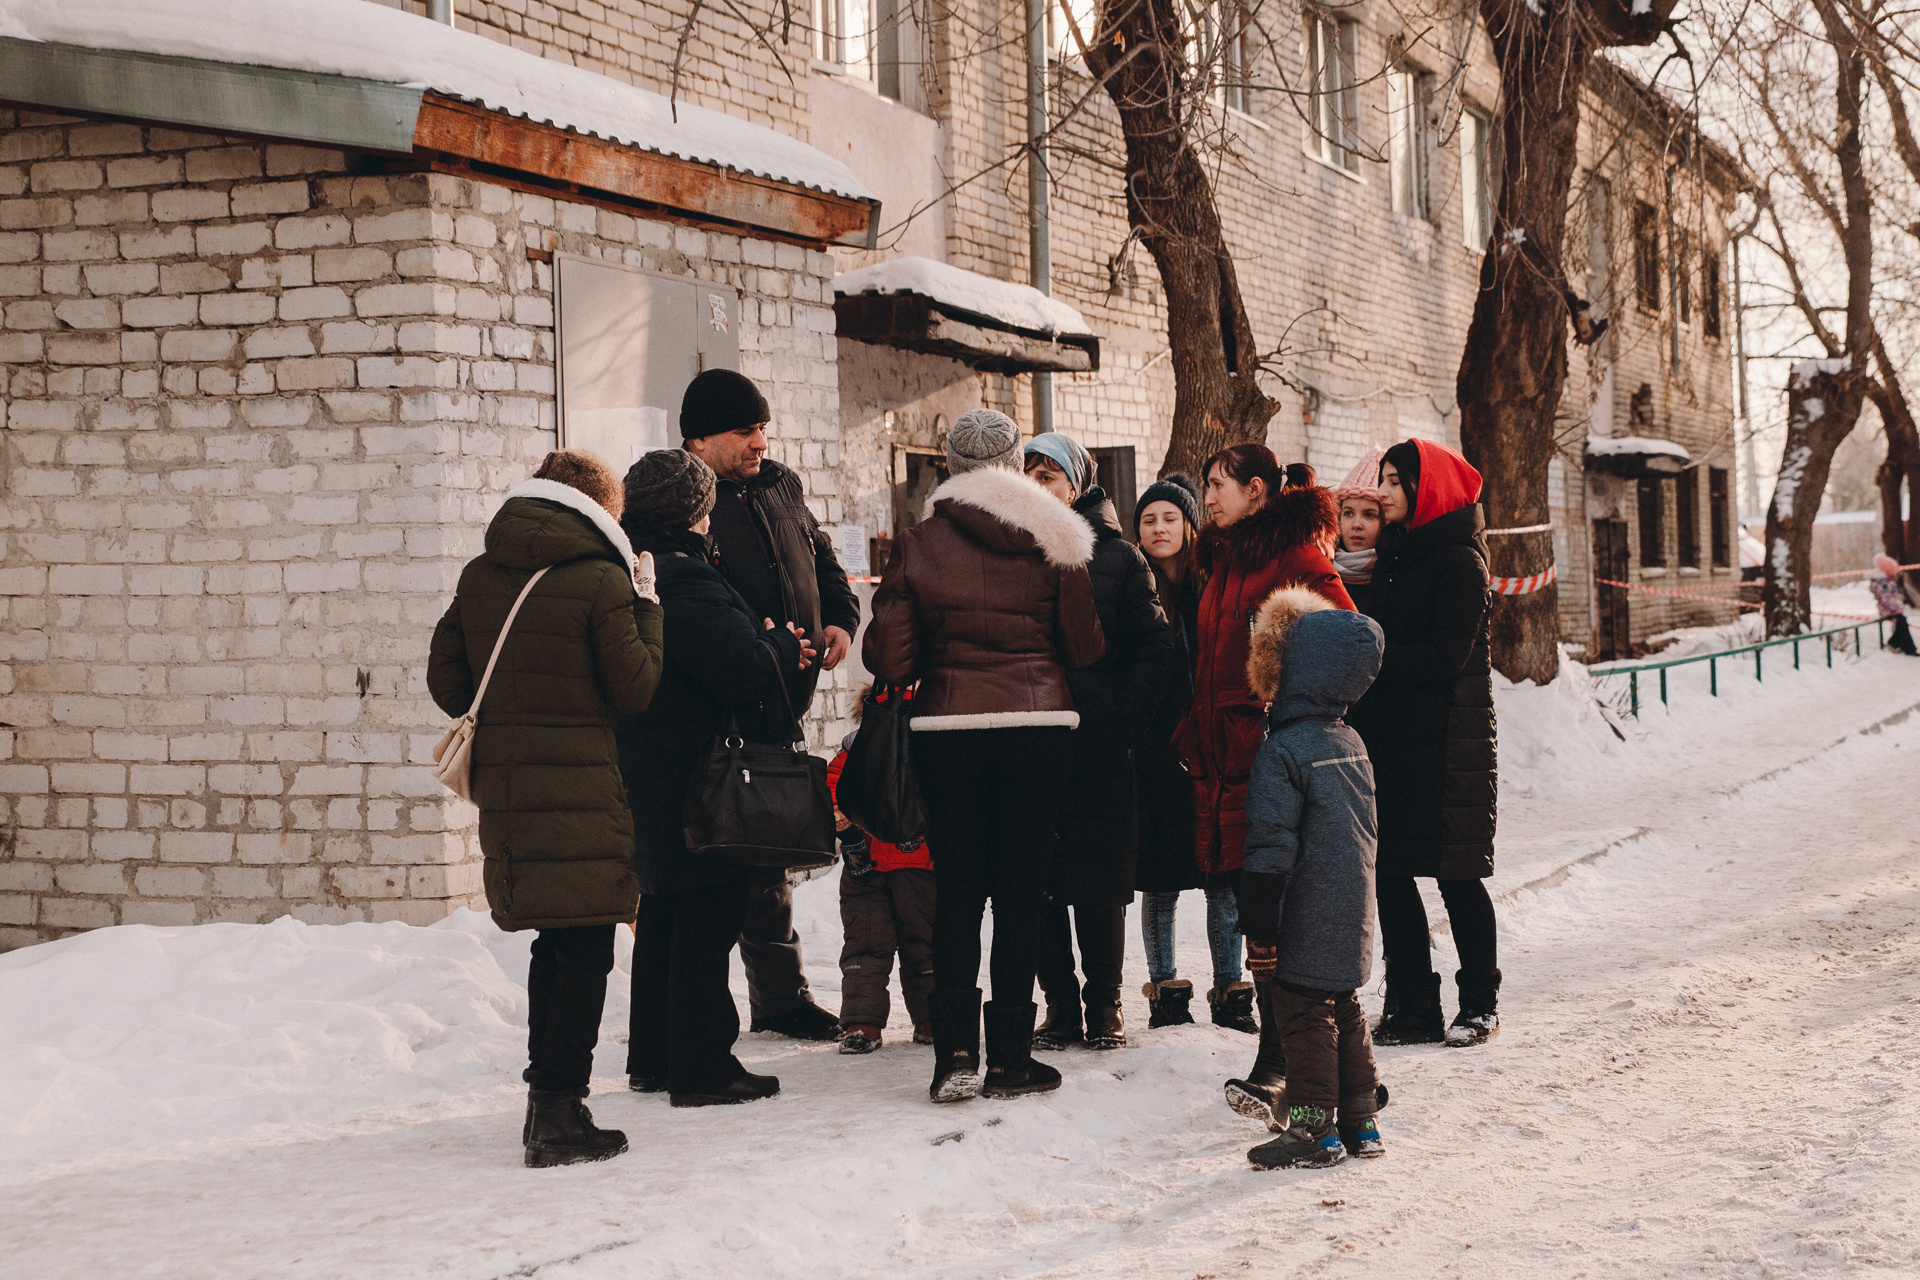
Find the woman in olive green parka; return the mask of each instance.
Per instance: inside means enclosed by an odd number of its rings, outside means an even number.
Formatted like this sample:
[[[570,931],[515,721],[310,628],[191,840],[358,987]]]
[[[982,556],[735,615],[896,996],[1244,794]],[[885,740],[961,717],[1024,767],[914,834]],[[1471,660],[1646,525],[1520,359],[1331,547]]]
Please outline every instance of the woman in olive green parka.
[[[662,614],[654,592],[651,556],[636,558],[618,522],[623,496],[618,479],[593,455],[566,451],[549,454],[535,478],[514,487],[487,529],[484,552],[463,569],[454,601],[433,635],[427,685],[437,705],[451,717],[466,714],[512,604],[537,570],[547,569],[515,617],[479,711],[472,753],[472,793],[479,808],[485,892],[495,921],[504,930],[538,929],[529,970],[529,1165],[605,1158],[626,1149],[624,1135],[595,1129],[578,1101],[586,1092],[618,922],[633,920],[638,899],[632,818],[612,729],[612,710],[634,715],[646,709],[658,684],[662,658]]]

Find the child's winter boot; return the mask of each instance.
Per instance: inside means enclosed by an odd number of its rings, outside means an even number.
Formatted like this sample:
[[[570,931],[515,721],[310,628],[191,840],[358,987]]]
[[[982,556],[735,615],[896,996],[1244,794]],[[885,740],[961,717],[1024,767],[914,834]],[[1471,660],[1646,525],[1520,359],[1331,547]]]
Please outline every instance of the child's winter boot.
[[[1286,1065],[1280,1027],[1272,1012],[1271,983],[1259,983],[1257,988],[1260,1017],[1259,1043],[1255,1062],[1246,1077],[1228,1080],[1225,1087],[1226,1102],[1238,1115],[1257,1120],[1276,1132],[1283,1128]]]
[[[839,1042],[839,1052],[848,1055],[863,1055],[872,1053],[882,1046],[883,1034],[880,1028],[872,1026],[849,1026],[844,1032]]]
[[[1483,1043],[1498,1033],[1497,995],[1501,981],[1501,971],[1493,969],[1489,978],[1469,979],[1464,971],[1456,972],[1459,995],[1459,1011],[1445,1034],[1445,1043],[1450,1047],[1467,1047]]]
[[[980,1091],[985,1097],[1006,1098],[1050,1091],[1060,1088],[1062,1078],[1057,1070],[1031,1057],[1036,1007],[1032,1002],[992,1001],[982,1007],[985,1023],[988,1067]]]
[[[1150,1016],[1148,1025],[1150,1029],[1166,1026],[1192,1024],[1194,1020],[1189,1008],[1193,988],[1191,982],[1183,979],[1170,979],[1159,983],[1149,982],[1143,986],[1143,993],[1149,1002]]]
[[[1376,1045],[1390,1046],[1439,1043],[1445,1039],[1446,1034],[1439,996],[1440,976],[1432,971],[1408,975],[1396,974],[1390,968],[1387,980],[1387,993],[1383,1016],[1373,1029],[1373,1040]]]
[[[930,997],[935,1054],[934,1078],[929,1088],[930,1099],[937,1104],[964,1101],[977,1095],[981,1082],[979,1059],[981,1008],[981,992],[977,988],[969,990],[934,991]]]
[[[1321,1106],[1302,1105],[1289,1107],[1286,1126],[1276,1138],[1253,1148],[1248,1152],[1249,1161],[1260,1169],[1326,1167],[1345,1161],[1348,1154],[1331,1113]]]
[[[581,1100],[581,1090],[550,1091],[534,1090],[529,1092],[529,1111],[523,1140],[525,1166],[537,1168],[604,1160],[628,1151],[628,1139],[622,1131],[595,1127],[590,1113]]]
[[[1385,1147],[1377,1126],[1376,1116],[1372,1113],[1349,1118],[1343,1107],[1338,1124],[1339,1137],[1348,1155],[1359,1158],[1379,1157],[1385,1154]]]
[[[1208,995],[1212,1023],[1248,1034],[1257,1034],[1260,1026],[1253,1016],[1254,988],[1251,982],[1237,981],[1224,988],[1212,988]]]

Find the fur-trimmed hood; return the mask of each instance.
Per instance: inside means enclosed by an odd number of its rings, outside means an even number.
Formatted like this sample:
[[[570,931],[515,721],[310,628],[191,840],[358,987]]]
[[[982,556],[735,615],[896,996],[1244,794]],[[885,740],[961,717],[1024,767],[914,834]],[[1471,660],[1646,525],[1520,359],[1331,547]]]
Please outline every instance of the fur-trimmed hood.
[[[1260,510],[1226,529],[1210,523],[1201,534],[1195,551],[1202,572],[1216,572],[1230,562],[1251,565],[1273,560],[1291,548],[1310,544],[1320,535],[1338,536],[1338,505],[1331,490],[1318,486],[1295,486],[1281,490]]]
[[[1249,686],[1258,699],[1271,705],[1270,719],[1275,723],[1313,716],[1337,718],[1368,689],[1378,672],[1384,651],[1383,632],[1372,619],[1353,611],[1339,609],[1305,587],[1289,587],[1273,592],[1258,610],[1252,630],[1247,671]]]
[[[1022,554],[1037,549],[1053,567],[1064,569],[1087,565],[1094,555],[1095,543],[1094,531],[1083,518],[1023,473],[999,469],[985,469],[957,475],[939,486],[932,495],[933,510],[960,525],[973,540],[998,550]]]
[[[529,479],[512,486],[486,534],[486,554],[497,562],[515,567],[538,568],[598,554],[623,565],[630,576],[637,576],[636,558],[629,538],[610,513],[596,501],[572,487],[544,479]],[[562,506],[584,518],[606,543],[603,548],[573,521],[527,516],[533,509],[518,499],[533,499]]]

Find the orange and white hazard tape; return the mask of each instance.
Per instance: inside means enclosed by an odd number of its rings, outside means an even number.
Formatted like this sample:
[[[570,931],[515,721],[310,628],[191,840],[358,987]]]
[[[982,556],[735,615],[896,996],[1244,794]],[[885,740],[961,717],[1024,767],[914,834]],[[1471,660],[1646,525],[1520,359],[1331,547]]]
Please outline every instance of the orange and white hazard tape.
[[[1509,596],[1530,594],[1540,590],[1557,580],[1557,569],[1552,565],[1543,571],[1522,577],[1505,577],[1495,576],[1490,579],[1492,588],[1496,593]]]

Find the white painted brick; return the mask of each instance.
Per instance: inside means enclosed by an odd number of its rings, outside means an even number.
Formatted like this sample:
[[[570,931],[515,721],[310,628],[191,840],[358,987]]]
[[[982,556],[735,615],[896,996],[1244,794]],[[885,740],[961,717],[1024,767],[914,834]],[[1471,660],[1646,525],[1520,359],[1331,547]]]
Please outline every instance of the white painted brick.
[[[353,312],[352,304],[343,290],[330,286],[292,289],[282,294],[280,305],[281,319],[291,321],[349,315]]]
[[[394,269],[394,258],[382,248],[317,249],[313,255],[314,280],[321,282],[359,281],[377,279],[391,274]]]

